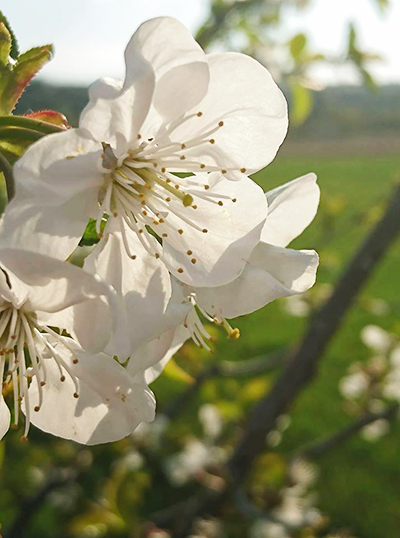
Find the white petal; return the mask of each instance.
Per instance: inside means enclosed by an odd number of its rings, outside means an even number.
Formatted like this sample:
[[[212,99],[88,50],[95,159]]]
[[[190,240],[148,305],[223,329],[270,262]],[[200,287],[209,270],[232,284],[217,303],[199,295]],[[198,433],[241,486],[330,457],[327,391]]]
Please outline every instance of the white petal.
[[[72,197],[89,189],[97,189],[103,184],[103,178],[99,168],[102,150],[101,145],[83,131],[78,129],[71,129],[62,133],[52,134],[44,137],[30,147],[17,162],[14,168],[14,174],[16,186],[16,196],[32,197],[47,205],[61,205],[61,201],[67,201]]]
[[[89,92],[89,103],[83,111],[80,118],[80,128],[88,131],[96,140],[110,144],[118,156],[129,150],[129,146],[132,141],[137,142],[137,136],[150,107],[154,89],[154,74],[149,63],[138,57],[135,65],[137,77],[134,84],[122,90],[122,82],[111,79],[100,79],[91,86]]]
[[[196,289],[196,295],[198,304],[211,314],[228,318],[232,318],[250,313],[261,308],[270,302],[278,298],[299,294],[309,289],[315,282],[316,272],[318,265],[318,255],[313,251],[298,251],[271,246],[261,242],[254,251],[242,274],[233,282],[225,286],[210,289],[202,288]]]
[[[9,271],[11,279],[18,278],[29,290],[29,302],[32,310],[50,313],[59,311],[91,298],[102,296],[108,296],[111,292],[109,286],[80,268],[53,258],[32,252],[13,249],[0,249],[0,256],[1,264]]]
[[[1,393],[0,391],[0,441],[8,431],[10,427],[11,415],[7,405]]]
[[[286,134],[288,122],[286,100],[267,70],[255,60],[243,54],[233,53],[207,55],[210,69],[210,84],[206,95],[193,112],[201,111],[202,115],[184,123],[173,132],[170,139],[182,143],[200,136],[211,128],[217,127],[222,120],[225,124],[209,138],[215,139],[215,143],[187,150],[186,155],[201,157],[205,164],[215,164],[221,168],[246,168],[249,173],[259,170],[272,161]]]
[[[123,298],[126,315],[129,323],[130,350],[129,355],[144,342],[152,339],[158,334],[164,322],[163,318],[171,295],[171,285],[168,271],[162,262],[149,254],[144,248],[136,234],[124,225],[125,231],[132,254],[137,258],[133,260],[127,255],[121,233],[118,229],[106,234],[104,238],[88,257],[85,261],[85,269],[98,274],[120,294]],[[124,335],[116,334],[114,338],[119,339]],[[159,246],[154,238],[155,247]]]
[[[152,341],[139,348],[132,356],[129,361],[127,369],[132,376],[145,370],[145,379],[148,384],[152,383],[160,374],[167,363],[180,348],[186,340],[190,338],[190,333],[182,324],[176,328],[167,331]]]
[[[166,222],[172,225],[175,231],[171,231],[167,225],[158,226],[157,230],[166,231],[169,237],[164,240],[164,261],[172,274],[187,285],[210,287],[222,285],[231,281],[240,274],[253,249],[258,243],[261,230],[267,214],[267,205],[263,191],[255,182],[244,176],[240,182],[230,182],[219,173],[195,176],[194,180],[203,181],[204,176],[213,186],[207,191],[202,190],[202,194],[206,193],[215,194],[214,204],[194,195],[194,205],[198,205],[196,210],[192,207],[184,208],[181,202],[172,200],[171,205],[176,211],[186,217],[194,226],[189,224],[172,212],[165,218]],[[219,199],[217,195],[221,195],[222,207],[217,204]],[[182,234],[177,233],[179,229],[183,230]],[[223,197],[228,195],[229,199]]]
[[[125,51],[126,73],[125,88],[136,82],[138,77],[137,68],[138,60],[145,59],[150,63],[155,74],[156,82],[153,105],[166,122],[183,113],[198,104],[207,91],[209,80],[209,69],[205,54],[187,29],[177,20],[165,16],[147,21],[141,25],[132,37]]]
[[[317,177],[313,172],[283,185],[266,193],[268,204],[268,217],[264,226],[261,236],[262,241],[273,245],[285,247],[295,238],[300,235],[307,226],[311,223],[317,212],[320,196],[320,190],[317,184]]]
[[[77,247],[86,227],[89,218],[97,209],[97,191],[89,190],[84,193],[75,195],[69,200],[58,205],[43,204],[39,198],[15,197],[7,208],[0,225],[0,245],[4,247],[10,246],[14,248],[36,252],[63,260],[67,259]],[[45,200],[53,195],[44,192],[43,196]]]
[[[60,437],[89,445],[116,441],[129,435],[142,421],[149,422],[154,419],[155,401],[152,393],[144,383],[134,383],[130,375],[116,361],[104,354],[92,355],[77,353],[80,363],[73,365],[70,354],[64,350],[63,357],[79,381],[79,398],[74,398],[75,387],[68,375],[62,383],[55,361],[50,359],[46,362],[47,380],[44,390],[44,399],[40,412],[35,412],[34,408],[38,403],[38,391],[36,382],[32,382],[29,390],[30,400],[31,420],[33,424],[44,431]],[[57,346],[60,353],[61,346]]]

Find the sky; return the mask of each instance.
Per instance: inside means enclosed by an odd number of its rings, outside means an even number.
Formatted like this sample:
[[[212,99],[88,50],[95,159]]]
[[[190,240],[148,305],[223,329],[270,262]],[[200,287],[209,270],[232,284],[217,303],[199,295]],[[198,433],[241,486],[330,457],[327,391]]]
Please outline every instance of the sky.
[[[101,76],[123,78],[124,72],[123,51],[132,34],[140,23],[149,18],[166,15],[180,19],[193,33],[207,15],[210,0],[11,0],[3,0],[1,8],[9,20],[18,38],[22,51],[41,44],[54,43],[55,56],[39,76],[43,79],[56,83],[89,84]],[[381,15],[372,0],[313,0],[310,7],[301,12],[289,8],[285,14],[283,34],[289,36],[304,30],[309,35],[311,48],[332,55],[342,51],[347,23],[354,20],[359,30],[361,43],[364,47],[385,57],[385,62],[371,64],[371,70],[380,83],[400,82],[399,26],[400,20],[400,0],[392,0],[394,5],[385,15]],[[351,69],[345,68],[317,67],[312,74],[323,83],[357,82],[357,77]]]

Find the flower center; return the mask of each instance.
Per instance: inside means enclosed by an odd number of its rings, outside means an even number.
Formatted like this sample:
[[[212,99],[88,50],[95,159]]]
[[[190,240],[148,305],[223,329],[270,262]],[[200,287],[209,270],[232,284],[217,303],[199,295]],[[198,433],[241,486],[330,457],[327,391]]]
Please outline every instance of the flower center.
[[[156,236],[160,241],[166,240],[179,241],[179,236],[183,234],[185,226],[190,226],[203,233],[208,233],[208,228],[199,226],[198,219],[192,218],[200,201],[221,206],[228,202],[236,202],[236,198],[216,192],[207,182],[207,175],[204,179],[193,176],[197,172],[218,172],[225,174],[229,171],[213,165],[207,165],[185,155],[185,150],[208,144],[217,144],[212,135],[223,127],[223,121],[204,130],[199,136],[181,143],[171,141],[170,137],[174,130],[186,122],[202,116],[201,111],[173,122],[160,136],[143,141],[141,135],[138,135],[138,146],[119,159],[116,158],[111,147],[107,144],[103,144],[104,151],[102,156],[105,173],[105,184],[99,196],[99,209],[96,225],[97,234],[101,237],[101,225],[104,214],[119,220],[126,251],[132,259],[136,259],[136,253],[132,251],[124,230],[126,226],[137,234],[142,245],[150,253],[158,258],[163,254],[150,235]],[[196,259],[192,258],[192,263],[196,263]],[[242,167],[242,174],[247,171]]]
[[[68,374],[73,381],[75,386],[74,398],[78,398],[78,382],[71,370],[50,341],[61,341],[66,346],[65,338],[61,337],[50,328],[46,326],[39,326],[34,313],[15,308],[10,304],[0,307],[0,377],[3,389],[12,391],[14,398],[14,426],[18,427],[20,403],[24,400],[26,420],[24,433],[22,439],[26,440],[30,425],[29,385],[33,382],[37,383],[39,398],[39,402],[34,411],[39,411],[43,401],[43,388],[46,384],[46,361],[49,357],[55,360],[60,372],[60,380],[64,382]],[[78,360],[76,358],[72,361],[76,364]]]
[[[189,299],[193,307],[187,316],[184,322],[184,326],[189,330],[192,339],[196,345],[209,351],[212,352],[212,350],[206,341],[214,342],[215,338],[211,336],[204,326],[202,319],[202,317],[208,321],[224,328],[229,339],[236,340],[240,337],[240,332],[238,328],[232,328],[228,321],[222,317],[214,317],[210,315],[196,303],[195,294],[190,294]]]

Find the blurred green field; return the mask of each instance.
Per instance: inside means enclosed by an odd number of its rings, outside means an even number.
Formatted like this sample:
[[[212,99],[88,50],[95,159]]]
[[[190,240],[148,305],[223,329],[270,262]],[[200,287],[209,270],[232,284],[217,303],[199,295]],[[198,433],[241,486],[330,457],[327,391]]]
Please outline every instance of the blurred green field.
[[[291,246],[295,248],[314,248],[320,253],[320,268],[317,283],[312,293],[318,296],[327,284],[334,283],[364,236],[382,212],[400,172],[400,159],[394,156],[378,157],[359,156],[342,158],[333,155],[321,157],[278,156],[275,162],[256,176],[257,181],[267,190],[310,171],[317,172],[322,193],[320,211],[313,223]],[[372,353],[360,342],[359,333],[365,325],[374,323],[400,335],[400,285],[399,281],[400,247],[399,241],[378,269],[345,319],[321,364],[318,377],[300,397],[291,413],[292,422],[277,450],[285,454],[315,439],[333,432],[352,420],[343,410],[338,384],[351,362],[368,359]],[[318,483],[319,509],[331,516],[334,529],[348,528],[359,538],[377,538],[397,536],[400,525],[400,427],[396,424],[387,436],[376,442],[367,442],[357,436],[319,461],[321,475]],[[307,323],[306,318],[288,316],[283,306],[285,301],[277,301],[258,312],[237,321],[242,337],[236,342],[227,341],[221,334],[216,347],[215,358],[241,360],[286,347],[296,342]],[[210,382],[204,387],[200,400],[216,402],[228,415],[235,415],[236,401],[252,404],[251,400],[269,385],[254,381],[247,384],[231,379]],[[169,398],[168,380],[165,376],[153,386],[161,409]],[[381,299],[387,302],[389,314],[384,316],[371,313],[371,301]],[[195,406],[188,408],[185,414],[187,421]],[[187,354],[179,362],[184,368]],[[204,360],[210,360],[204,351]]]
[[[255,177],[266,190],[311,171],[318,173],[322,196],[320,211],[312,225],[291,245],[295,248],[315,248],[320,254],[321,262],[317,284],[309,295],[310,303],[317,303],[339,276],[345,264],[381,213],[400,172],[400,159],[395,156],[346,156],[334,155],[302,157],[282,154],[264,171]],[[38,505],[25,538],[60,538],[78,536],[134,537],[136,531],[128,533],[122,521],[130,528],[153,511],[174,503],[191,491],[190,487],[178,489],[167,498],[163,485],[151,483],[143,470],[123,478],[116,460],[129,449],[131,441],[125,440],[118,443],[83,450],[81,456],[90,458],[88,470],[80,481],[79,502],[69,508],[66,500]],[[400,522],[400,428],[396,423],[388,435],[373,444],[356,437],[321,459],[317,507],[331,517],[332,529],[349,528],[357,538],[398,537]],[[399,289],[400,243],[397,243],[379,268],[346,318],[341,329],[321,363],[318,378],[302,394],[291,411],[292,422],[280,445],[270,451],[285,454],[348,423],[351,419],[344,410],[337,384],[352,362],[367,359],[371,354],[360,341],[359,332],[367,324],[375,323],[400,335],[400,296]],[[0,520],[5,531],[28,497],[38,491],[38,473],[48,473],[54,465],[63,466],[75,458],[78,445],[53,438],[31,428],[29,443],[19,442],[20,433],[11,431],[0,445]],[[213,356],[189,343],[178,356],[177,363],[193,375],[216,360],[243,360],[290,346],[300,337],[308,318],[290,316],[285,308],[285,301],[278,301],[259,312],[236,321],[242,336],[235,342],[226,339],[223,332],[214,331],[219,336]],[[172,439],[178,446],[186,436],[196,434],[198,404],[208,402],[216,404],[227,421],[242,420],[255,401],[267,390],[273,379],[273,375],[252,379],[213,379],[204,384],[197,398],[184,409],[168,437],[167,452]],[[160,414],[187,385],[169,370],[152,387],[157,397]],[[386,300],[388,314],[378,315],[371,306],[376,299]],[[99,521],[103,525],[101,534],[87,534],[82,529]],[[232,536],[243,537],[243,530]],[[98,498],[107,499],[99,505]]]

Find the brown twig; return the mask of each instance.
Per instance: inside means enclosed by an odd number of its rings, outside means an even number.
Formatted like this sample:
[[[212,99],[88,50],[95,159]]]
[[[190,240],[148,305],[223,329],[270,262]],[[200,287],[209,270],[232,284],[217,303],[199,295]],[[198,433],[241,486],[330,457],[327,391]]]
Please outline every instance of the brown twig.
[[[295,457],[310,459],[316,459],[323,456],[328,452],[349,439],[356,434],[363,428],[368,425],[373,423],[378,420],[384,419],[389,420],[394,419],[398,413],[400,405],[397,402],[378,413],[369,412],[364,414],[356,420],[339,431],[325,438],[316,441],[306,446],[295,451],[294,456]]]

